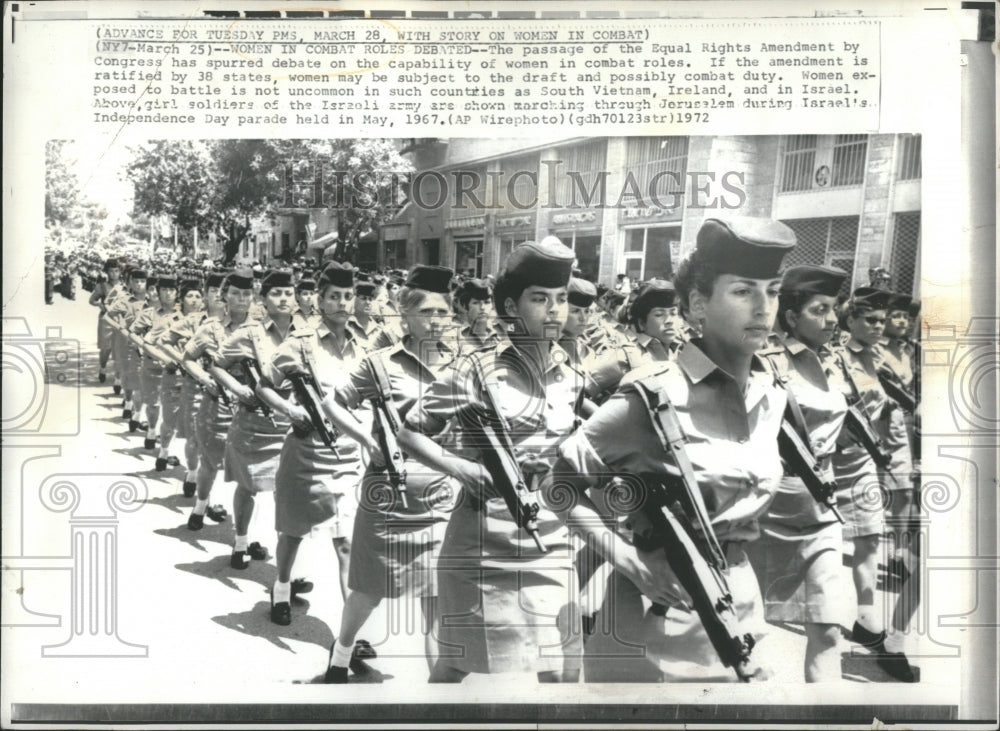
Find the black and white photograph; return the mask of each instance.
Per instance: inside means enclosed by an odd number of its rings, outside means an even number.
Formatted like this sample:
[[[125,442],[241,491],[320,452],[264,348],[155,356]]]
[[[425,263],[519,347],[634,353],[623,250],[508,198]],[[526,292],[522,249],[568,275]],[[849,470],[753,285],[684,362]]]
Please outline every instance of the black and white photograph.
[[[8,724],[359,724],[807,723],[813,725],[987,723],[995,676],[995,422],[997,317],[979,308],[996,263],[977,259],[969,286],[943,294],[972,239],[948,246],[933,236],[952,230],[942,135],[931,125],[881,111],[880,124],[756,124],[751,102],[742,133],[697,133],[697,125],[627,123],[641,103],[618,101],[607,135],[524,117],[500,134],[469,133],[476,121],[442,117],[438,137],[415,105],[359,132],[352,121],[271,126],[272,134],[142,134],[139,116],[122,121],[121,138],[68,130],[34,135],[30,195],[5,199],[18,224],[5,229],[4,248],[25,274],[5,280],[3,422],[3,714]],[[315,50],[263,49],[268,17],[236,13],[224,41],[248,69],[336,58],[350,24],[330,21]],[[782,98],[781,79],[753,69],[770,49],[725,39],[711,67],[739,64],[743,95]],[[278,109],[241,98],[233,91],[173,92],[165,109]],[[624,39],[618,60],[576,63],[604,83],[642,31],[594,31],[590,54]],[[97,30],[97,63],[119,43],[140,44],[119,54],[139,69],[158,26],[146,17],[148,39]],[[722,104],[730,87],[695,86],[666,95],[703,109]],[[426,56],[425,94],[466,62]],[[853,107],[859,70],[818,72]],[[449,9],[455,42],[475,50],[477,28]],[[965,223],[984,215],[985,188],[960,199]],[[573,109],[579,84],[541,110]],[[992,55],[974,40],[962,54],[974,66]],[[501,76],[462,97],[490,96],[509,82]],[[231,67],[219,60],[198,75],[215,84]],[[398,28],[400,59],[423,39]],[[543,52],[509,44],[526,69]],[[501,60],[511,32],[488,31]],[[571,30],[559,68],[574,69]],[[657,51],[667,60],[691,52],[676,44]],[[977,223],[977,252],[992,223]],[[337,88],[310,71],[306,84]],[[93,99],[131,92],[93,88]],[[5,144],[5,172],[18,156]],[[545,45],[541,32],[518,43]]]

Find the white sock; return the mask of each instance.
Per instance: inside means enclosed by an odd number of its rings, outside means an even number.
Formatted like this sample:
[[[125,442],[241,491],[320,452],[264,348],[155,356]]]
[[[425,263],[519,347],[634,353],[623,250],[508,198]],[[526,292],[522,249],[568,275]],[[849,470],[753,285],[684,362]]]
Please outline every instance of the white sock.
[[[879,616],[875,611],[874,607],[870,605],[858,606],[857,622],[863,627],[876,634],[883,631],[883,624]]]
[[[167,448],[161,446],[159,450],[158,458],[165,459],[167,459],[169,455]]]
[[[276,579],[273,588],[273,597],[274,603],[286,602],[290,602],[291,596],[291,582],[282,582]]]
[[[157,436],[155,428],[151,428],[147,430],[146,438],[148,439],[155,440]]]
[[[193,513],[199,515],[204,515],[206,511],[208,504],[208,499],[203,500],[201,499],[196,499],[196,503],[193,510]]]
[[[185,478],[185,482],[195,482],[197,477],[196,470],[187,470]]]
[[[241,535],[236,535],[235,540],[235,551],[246,551],[248,547],[248,539],[247,535],[239,536]]]
[[[887,634],[884,644],[886,651],[894,653],[900,653],[904,652],[905,641],[903,633],[893,630]]]
[[[348,667],[350,661],[353,653],[353,645],[346,647],[341,644],[339,639],[335,643],[332,661],[331,665],[338,667]]]

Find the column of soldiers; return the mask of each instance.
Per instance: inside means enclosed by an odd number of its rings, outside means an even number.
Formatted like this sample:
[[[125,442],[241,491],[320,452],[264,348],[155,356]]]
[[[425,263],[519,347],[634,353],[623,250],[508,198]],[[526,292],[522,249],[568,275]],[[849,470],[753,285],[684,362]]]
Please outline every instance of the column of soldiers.
[[[672,278],[610,289],[583,279],[571,251],[554,236],[516,247],[497,276],[476,280],[435,265],[372,275],[336,261],[318,269],[154,272],[138,264],[107,261],[108,285],[95,290],[90,302],[100,308],[101,383],[110,367],[130,431],[140,432],[159,472],[182,462],[171,450],[175,436],[184,438],[182,493],[193,500],[187,529],[228,521],[230,511],[210,498],[217,478],[234,481],[232,571],[271,559],[271,534],[278,571],[271,593],[270,621],[283,626],[294,622],[293,598],[314,588],[293,570],[302,539],[319,534],[333,541],[344,607],[323,677],[331,684],[368,671],[376,649],[357,636],[382,599],[420,599],[430,682],[461,682],[469,673],[535,672],[540,682],[767,679],[767,622],[802,624],[807,641],[801,671],[806,682],[838,680],[843,556],[847,545],[857,602],[851,640],[871,649],[884,671],[906,683],[915,679],[901,643],[919,592],[912,535],[919,467],[919,392],[913,335],[917,304],[880,286],[858,288],[844,299],[845,272],[823,266],[781,266],[797,240],[787,225],[763,218],[706,219],[693,249]],[[902,578],[910,601],[883,608],[876,583],[881,557]],[[248,535],[259,496],[274,494],[274,530]]]

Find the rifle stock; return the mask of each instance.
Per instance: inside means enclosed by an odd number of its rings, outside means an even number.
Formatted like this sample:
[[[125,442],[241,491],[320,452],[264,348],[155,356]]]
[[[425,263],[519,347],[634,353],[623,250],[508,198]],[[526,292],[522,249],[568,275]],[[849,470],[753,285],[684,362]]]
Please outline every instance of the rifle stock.
[[[916,401],[914,397],[893,374],[881,368],[878,374],[879,380],[886,394],[907,411],[912,415],[916,407]]]
[[[787,417],[782,423],[778,438],[779,453],[789,470],[801,479],[814,499],[831,510],[840,523],[845,522],[836,505],[836,483],[824,479],[810,448],[806,444]]]
[[[262,376],[259,364],[254,358],[245,358],[240,361],[240,365],[249,386],[251,390],[255,391],[260,382]],[[269,420],[272,426],[276,426],[271,408],[258,398],[258,404],[262,414]]]
[[[376,439],[379,445],[390,481],[404,509],[408,508],[407,491],[407,474],[404,455],[398,444],[397,437],[401,427],[401,422],[394,406],[389,399],[389,384],[372,359],[368,358],[364,361],[376,386],[377,396],[371,399],[374,417],[373,424]]]
[[[292,373],[288,376],[299,403],[307,412],[313,427],[317,432],[325,446],[332,450],[337,459],[341,458],[336,447],[337,434],[330,423],[321,410],[319,391],[310,373]]]

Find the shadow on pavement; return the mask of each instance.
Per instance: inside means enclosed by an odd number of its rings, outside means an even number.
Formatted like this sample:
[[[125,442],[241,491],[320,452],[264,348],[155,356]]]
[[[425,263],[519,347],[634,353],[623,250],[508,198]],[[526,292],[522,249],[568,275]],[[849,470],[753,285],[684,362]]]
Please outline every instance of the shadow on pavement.
[[[186,521],[187,516],[194,504],[195,498],[189,498],[184,496],[182,492],[178,492],[168,496],[147,498],[146,500],[140,501],[146,504],[157,505],[165,508],[174,513],[180,514],[184,516]],[[184,530],[194,535],[196,532],[192,531],[188,531],[185,524]]]
[[[268,596],[265,601],[259,602],[250,610],[212,617],[213,621],[222,626],[249,636],[263,638],[280,649],[294,651],[284,640],[293,640],[315,644],[327,649],[333,642],[333,633],[324,621],[304,613],[308,608],[308,602],[297,602],[293,604],[293,620],[291,625],[287,626],[276,625],[270,621],[270,602]]]
[[[205,542],[218,543],[226,547],[227,553],[225,557],[225,568],[229,571],[233,571],[229,566],[229,555],[233,541],[233,531],[231,523],[228,519],[222,523],[215,523],[207,519],[204,526],[200,531],[192,531],[187,528],[186,523],[173,528],[163,528],[154,530],[154,534],[176,539],[193,547],[200,551],[208,553],[208,549],[201,544]]]
[[[850,680],[858,682],[883,683],[897,683],[901,682],[883,670],[877,663],[877,655],[860,648],[854,647],[850,650],[842,653],[842,677],[846,680]],[[920,669],[915,665],[911,664],[911,668],[915,677],[915,682],[920,682]]]

